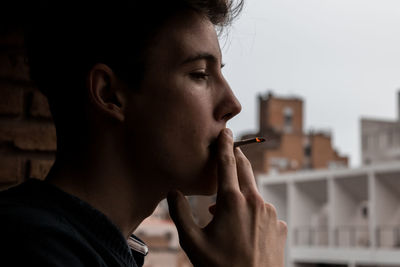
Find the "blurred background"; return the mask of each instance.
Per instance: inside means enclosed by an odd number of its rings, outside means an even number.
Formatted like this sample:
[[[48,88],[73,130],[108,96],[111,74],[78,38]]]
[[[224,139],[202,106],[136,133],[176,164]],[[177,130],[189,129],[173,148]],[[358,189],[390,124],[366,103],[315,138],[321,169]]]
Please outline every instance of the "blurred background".
[[[260,191],[265,200],[276,206],[279,217],[287,222],[289,231],[286,254],[286,267],[328,266],[359,266],[400,267],[400,1],[394,0],[248,0],[239,19],[221,34],[220,39],[225,66],[223,72],[243,107],[242,112],[228,124],[238,139],[264,135],[268,141],[260,145],[250,145],[243,149],[252,163]],[[11,19],[7,26],[1,25],[0,34],[0,188],[4,189],[33,177],[44,179],[53,162],[56,148],[56,135],[45,97],[38,92],[30,80],[24,54],[22,31]],[[180,248],[175,227],[168,216],[168,208],[164,200],[152,215],[134,232],[147,243],[150,249],[145,266],[192,266]],[[195,218],[200,225],[206,225],[211,218],[207,208],[215,201],[213,197],[189,197]]]
[[[333,145],[350,157],[350,165],[354,167],[361,164],[360,151],[359,120],[362,116],[390,120],[397,118],[396,92],[399,87],[400,53],[400,2],[395,0],[251,0],[246,2],[245,9],[240,17],[229,30],[227,37],[221,40],[225,62],[224,73],[243,106],[242,112],[229,125],[238,135],[248,130],[255,131],[258,126],[258,109],[256,95],[264,93],[268,90],[280,95],[293,95],[301,97],[305,104],[303,117],[305,130],[318,129],[329,129],[334,136]]]

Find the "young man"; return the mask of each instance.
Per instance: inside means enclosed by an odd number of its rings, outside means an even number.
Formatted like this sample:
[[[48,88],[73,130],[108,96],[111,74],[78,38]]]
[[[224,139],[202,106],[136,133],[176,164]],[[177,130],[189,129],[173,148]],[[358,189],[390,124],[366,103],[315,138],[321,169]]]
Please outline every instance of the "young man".
[[[29,263],[50,266],[142,266],[146,248],[132,233],[144,219],[150,215],[161,200],[168,196],[170,214],[177,227],[182,247],[195,266],[259,266],[282,267],[287,225],[277,219],[275,208],[263,201],[257,190],[250,164],[241,151],[233,146],[232,133],[226,127],[226,122],[240,112],[241,106],[221,73],[222,59],[215,26],[224,25],[241,6],[235,8],[229,0],[178,0],[143,3],[115,1],[104,4],[93,2],[78,5],[71,8],[60,5],[42,9],[43,21],[33,26],[27,38],[32,77],[42,91],[48,96],[57,131],[57,154],[55,163],[45,181],[30,180],[1,194],[0,199],[2,258],[21,255],[12,259],[16,266]],[[194,223],[185,195],[215,193],[217,197],[213,220],[203,230]]]

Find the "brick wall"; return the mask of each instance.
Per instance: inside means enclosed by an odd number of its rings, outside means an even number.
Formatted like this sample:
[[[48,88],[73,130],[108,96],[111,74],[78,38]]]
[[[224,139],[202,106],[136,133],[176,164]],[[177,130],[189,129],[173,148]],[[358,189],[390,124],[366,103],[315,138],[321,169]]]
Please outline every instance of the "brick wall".
[[[292,113],[291,129],[290,133],[299,134],[303,134],[303,100],[298,98],[293,97],[289,98],[276,97],[270,93],[267,96],[267,98],[259,97],[259,104],[260,132],[266,132],[270,127],[279,132],[285,132],[285,123],[284,119],[285,109],[290,109]]]
[[[331,142],[331,137],[323,134],[315,134],[310,136],[311,146],[311,164],[312,168],[318,169],[321,168],[327,168],[328,166],[329,161],[334,159],[335,157]]]
[[[320,133],[318,134],[314,134],[310,135],[311,149],[311,165],[313,169],[328,168],[330,163],[334,162],[343,166],[348,166],[348,158],[345,156],[340,156],[337,151],[336,152],[332,146],[331,137],[324,134]]]
[[[17,27],[2,27],[0,30],[0,190],[24,181],[30,177],[44,178],[51,166],[55,158],[56,142],[56,136],[54,127],[46,98],[35,88],[29,78],[29,69],[26,63],[26,59],[23,44],[23,35],[21,30]]]
[[[273,159],[287,159],[287,165],[283,169],[279,169],[280,172],[290,171],[294,171],[302,169],[304,164],[304,147],[303,143],[304,137],[302,134],[283,134],[282,137],[280,146],[276,149],[270,150],[265,151],[266,162],[265,163],[267,172],[269,171],[272,164]]]
[[[270,93],[258,96],[259,108],[259,132],[255,134],[247,134],[242,136],[242,138],[249,138],[259,135],[267,138],[267,142],[263,145],[243,147],[243,151],[252,164],[254,173],[267,173],[271,171],[285,172],[288,171],[295,171],[303,169],[318,169],[323,168],[348,166],[348,158],[339,154],[332,146],[331,137],[326,135],[322,132],[318,133],[307,134],[303,132],[303,99],[296,97],[277,97]],[[285,111],[290,110],[291,120],[285,119]]]

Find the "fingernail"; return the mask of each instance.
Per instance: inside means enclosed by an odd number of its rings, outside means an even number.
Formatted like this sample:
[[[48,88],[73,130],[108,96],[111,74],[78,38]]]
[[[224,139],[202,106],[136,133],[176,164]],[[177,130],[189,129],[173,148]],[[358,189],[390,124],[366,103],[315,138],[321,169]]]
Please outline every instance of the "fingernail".
[[[230,136],[231,137],[233,137],[233,133],[232,132],[229,128],[225,128],[224,130],[226,134]]]

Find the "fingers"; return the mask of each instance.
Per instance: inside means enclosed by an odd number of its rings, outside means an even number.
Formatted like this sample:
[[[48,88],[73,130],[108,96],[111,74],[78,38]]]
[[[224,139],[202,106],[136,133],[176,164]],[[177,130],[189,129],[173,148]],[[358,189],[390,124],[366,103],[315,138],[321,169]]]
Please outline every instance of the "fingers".
[[[218,141],[218,150],[217,154],[218,162],[218,194],[219,196],[225,192],[239,191],[239,183],[237,177],[236,163],[235,156],[233,150],[233,141],[232,132],[228,128],[222,130],[219,136]]]
[[[285,221],[279,220],[278,223],[279,228],[284,236],[286,237],[287,235],[288,230],[287,223]]]
[[[195,235],[199,233],[200,230],[197,224],[194,222],[189,204],[186,198],[178,191],[174,191],[169,193],[167,198],[169,209],[169,213],[177,228],[180,238],[182,241],[195,239]]]
[[[237,172],[240,188],[243,194],[246,195],[249,193],[254,193],[258,192],[257,186],[255,180],[251,165],[249,161],[243,153],[240,148],[239,149],[238,147],[234,149],[234,152],[236,160]]]

